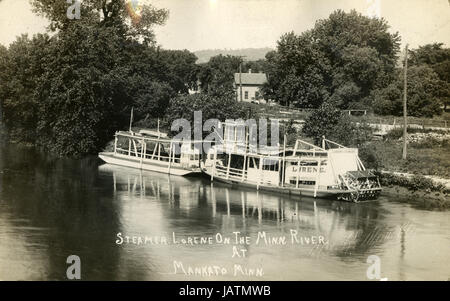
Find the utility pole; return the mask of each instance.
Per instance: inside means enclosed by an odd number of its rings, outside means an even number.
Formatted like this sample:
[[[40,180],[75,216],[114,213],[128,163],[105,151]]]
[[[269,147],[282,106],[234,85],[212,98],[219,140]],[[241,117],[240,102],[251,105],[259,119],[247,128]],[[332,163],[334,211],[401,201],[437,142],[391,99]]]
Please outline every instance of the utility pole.
[[[408,50],[408,43],[405,48],[405,52],[404,71],[404,81],[403,102],[403,116],[404,120],[403,139],[403,150],[402,159],[406,161],[407,155],[407,70]]]
[[[239,65],[239,79],[240,93],[239,91],[240,98],[240,102],[244,101],[243,100],[242,95],[242,60]]]
[[[132,133],[132,129],[133,117],[133,108],[134,110],[133,106],[131,109],[130,122],[129,129],[130,133]]]
[[[244,60],[245,59],[243,58],[247,56],[241,56],[240,55],[241,61],[239,65],[239,101],[241,102],[243,101],[242,90],[242,64]]]

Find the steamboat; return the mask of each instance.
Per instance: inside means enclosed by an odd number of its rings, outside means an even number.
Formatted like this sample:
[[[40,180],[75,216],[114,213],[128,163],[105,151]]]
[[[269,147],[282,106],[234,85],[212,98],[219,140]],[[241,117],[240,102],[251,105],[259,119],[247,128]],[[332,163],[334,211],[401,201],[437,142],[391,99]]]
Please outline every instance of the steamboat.
[[[182,142],[169,139],[166,134],[159,131],[141,130],[137,132],[130,131],[127,132],[121,131],[115,133],[114,146],[114,150],[110,152],[103,152],[99,153],[99,157],[107,163],[122,166],[136,168],[143,170],[160,172],[175,175],[185,176],[195,174],[201,174],[200,163],[200,151],[194,147],[195,141],[189,142]]]
[[[278,147],[273,148],[253,147],[249,146],[249,132],[245,126],[233,122],[223,123],[224,131],[222,143],[214,145],[210,148],[201,164],[201,169],[213,181],[218,181],[233,185],[245,186],[268,191],[321,198],[331,198],[355,202],[377,198],[381,191],[381,186],[377,177],[365,168],[358,155],[358,149],[346,147],[324,138],[320,147],[302,140],[296,140],[294,147],[288,147],[285,141],[282,149]]]

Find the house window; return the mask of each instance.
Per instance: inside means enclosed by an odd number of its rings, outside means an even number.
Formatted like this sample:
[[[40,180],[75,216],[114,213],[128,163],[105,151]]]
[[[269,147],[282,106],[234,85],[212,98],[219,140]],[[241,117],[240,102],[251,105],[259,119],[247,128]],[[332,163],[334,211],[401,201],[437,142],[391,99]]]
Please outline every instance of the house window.
[[[244,95],[244,99],[248,99],[249,94],[248,91],[245,91]]]
[[[260,99],[260,94],[257,90],[255,93],[255,99],[258,100]]]

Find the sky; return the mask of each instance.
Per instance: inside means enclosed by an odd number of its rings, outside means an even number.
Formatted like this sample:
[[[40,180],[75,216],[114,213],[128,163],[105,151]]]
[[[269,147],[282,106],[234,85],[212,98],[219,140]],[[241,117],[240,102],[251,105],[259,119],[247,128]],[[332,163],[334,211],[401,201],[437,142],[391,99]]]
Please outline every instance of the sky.
[[[412,49],[428,43],[441,42],[450,47],[450,0],[286,0],[133,0],[143,4],[150,3],[157,7],[169,9],[170,15],[166,25],[155,28],[158,43],[167,49],[186,49],[193,51],[208,49],[228,49],[276,47],[276,42],[283,33],[293,31],[298,34],[313,27],[316,20],[327,18],[331,12],[337,9],[348,11],[355,9],[365,15],[383,17],[388,21],[392,32],[398,31],[402,38],[402,44],[408,43]],[[32,13],[28,0],[0,0],[0,44],[9,45],[17,35],[24,33],[33,34],[44,31],[48,21]]]

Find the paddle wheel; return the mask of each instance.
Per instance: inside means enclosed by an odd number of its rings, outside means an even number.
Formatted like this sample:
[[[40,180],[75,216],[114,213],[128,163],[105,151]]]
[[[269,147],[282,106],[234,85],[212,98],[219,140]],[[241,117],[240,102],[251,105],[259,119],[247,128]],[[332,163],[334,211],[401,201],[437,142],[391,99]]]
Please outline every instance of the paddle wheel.
[[[369,171],[365,170],[359,171],[350,171],[346,172],[343,176],[340,176],[342,189],[348,190],[348,192],[340,195],[338,199],[354,202],[358,202],[364,200],[376,199],[379,195],[381,191],[381,186],[377,177]]]

